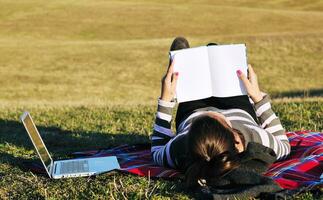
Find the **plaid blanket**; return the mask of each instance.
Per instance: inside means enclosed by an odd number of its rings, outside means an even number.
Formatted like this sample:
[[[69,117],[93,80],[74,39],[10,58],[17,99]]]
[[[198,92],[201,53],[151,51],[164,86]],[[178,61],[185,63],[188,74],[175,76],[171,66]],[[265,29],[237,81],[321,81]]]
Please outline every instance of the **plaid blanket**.
[[[268,170],[264,175],[271,177],[283,188],[290,189],[296,189],[302,187],[311,188],[323,186],[323,133],[318,132],[304,131],[299,131],[295,132],[288,132],[287,134],[292,148],[291,153],[287,158],[274,163]]]
[[[323,177],[322,173],[323,169],[323,133],[307,131],[297,131],[293,132],[288,132],[287,135],[290,141],[292,148],[291,154],[283,160],[278,161],[273,164],[264,175],[273,178],[282,188],[289,189],[306,188],[310,189],[317,188],[323,185]],[[139,145],[124,145],[113,148],[92,151],[78,152],[73,153],[74,156],[78,158],[91,157],[116,156],[121,167],[120,171],[138,175],[141,176],[147,176],[159,178],[183,178],[183,174],[178,171],[155,165],[152,161],[150,153],[150,144],[141,144]],[[34,165],[33,171],[40,172],[39,165],[37,170]]]

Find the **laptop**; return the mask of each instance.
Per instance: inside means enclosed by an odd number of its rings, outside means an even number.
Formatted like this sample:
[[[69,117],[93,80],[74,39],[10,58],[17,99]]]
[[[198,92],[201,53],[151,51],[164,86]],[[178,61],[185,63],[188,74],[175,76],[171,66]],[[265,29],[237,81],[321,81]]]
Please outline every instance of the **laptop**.
[[[120,169],[120,167],[117,159],[115,156],[101,157],[92,158],[76,159],[61,160],[57,161],[53,161],[39,133],[33,121],[31,116],[28,112],[24,112],[21,119],[28,134],[50,178],[59,179],[59,178],[76,177],[96,175],[101,173],[110,171],[116,169]]]

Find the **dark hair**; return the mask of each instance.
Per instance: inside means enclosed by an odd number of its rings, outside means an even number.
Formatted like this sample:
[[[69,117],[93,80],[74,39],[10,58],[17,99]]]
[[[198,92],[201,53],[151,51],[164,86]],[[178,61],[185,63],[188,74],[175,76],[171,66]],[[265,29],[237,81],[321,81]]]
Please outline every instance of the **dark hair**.
[[[185,176],[187,186],[192,187],[197,186],[198,180],[205,179],[206,181],[220,178],[227,173],[238,166],[239,164],[237,157],[238,151],[235,147],[235,141],[233,131],[222,118],[217,118],[206,114],[198,117],[193,121],[188,134],[188,143],[189,155],[193,158],[191,165],[186,169]]]

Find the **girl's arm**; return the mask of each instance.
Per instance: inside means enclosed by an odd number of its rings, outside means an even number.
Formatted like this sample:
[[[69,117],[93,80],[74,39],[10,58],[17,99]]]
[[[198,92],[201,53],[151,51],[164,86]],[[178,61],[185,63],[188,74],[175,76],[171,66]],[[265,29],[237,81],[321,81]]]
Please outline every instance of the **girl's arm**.
[[[262,100],[256,103],[255,104],[256,114],[259,120],[261,126],[266,132],[268,139],[268,145],[266,145],[274,150],[278,159],[282,158],[289,154],[290,152],[290,145],[284,129],[279,119],[274,112],[271,107],[270,101],[270,97],[268,95],[264,96]]]
[[[261,124],[261,127],[266,131],[259,130],[257,131],[260,135],[262,142],[262,144],[273,149],[276,154],[278,159],[284,157],[290,153],[290,145],[287,137],[279,119],[275,114],[271,108],[270,100],[269,96],[261,92],[259,88],[257,77],[251,65],[249,65],[249,75],[248,79],[239,69],[237,72],[238,76],[243,82],[246,88],[249,95],[255,104],[256,114]]]
[[[156,116],[155,125],[154,123],[153,133],[151,136],[151,151],[154,162],[159,165],[163,166],[174,167],[174,165],[171,158],[170,157],[170,151],[169,153],[170,145],[170,141],[175,135],[172,131],[171,129],[172,111],[175,104],[174,102],[169,102],[159,99],[158,102],[158,106]]]
[[[159,165],[164,166],[170,167],[174,167],[174,165],[170,155],[170,147],[172,138],[176,136],[171,129],[172,112],[174,105],[175,107],[175,102],[171,102],[174,96],[175,92],[176,85],[178,77],[178,73],[173,73],[173,61],[167,71],[166,75],[163,77],[162,82],[161,96],[158,102],[158,108],[157,110],[153,133],[151,137],[151,151],[154,162]]]

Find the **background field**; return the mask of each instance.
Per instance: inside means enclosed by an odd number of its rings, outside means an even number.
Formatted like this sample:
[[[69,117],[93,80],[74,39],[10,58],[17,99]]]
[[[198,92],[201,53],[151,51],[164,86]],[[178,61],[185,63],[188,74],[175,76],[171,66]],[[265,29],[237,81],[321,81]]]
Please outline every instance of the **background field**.
[[[228,43],[246,43],[248,48],[248,58],[259,76],[261,88],[274,97],[274,107],[287,130],[308,129],[322,131],[323,101],[323,1],[317,0],[275,0],[268,1],[244,0],[240,1],[226,0],[219,1],[149,0],[136,1],[70,0],[45,1],[27,0],[0,0],[0,157],[0,198],[99,198],[143,198],[189,198],[179,182],[155,181],[127,175],[103,175],[93,179],[82,178],[50,181],[45,177],[35,176],[23,167],[22,162],[28,160],[38,160],[18,118],[24,109],[31,111],[49,149],[56,158],[62,158],[74,151],[110,147],[126,143],[148,142],[153,123],[156,100],[160,93],[160,78],[166,70],[169,46],[173,39],[179,35],[187,37],[192,46],[204,45],[209,42]]]

